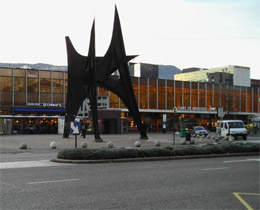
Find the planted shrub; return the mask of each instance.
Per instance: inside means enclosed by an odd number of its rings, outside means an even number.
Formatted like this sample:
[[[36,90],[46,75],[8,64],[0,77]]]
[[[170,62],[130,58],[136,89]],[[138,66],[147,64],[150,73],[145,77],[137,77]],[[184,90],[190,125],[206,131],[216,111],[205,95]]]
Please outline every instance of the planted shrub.
[[[171,156],[173,155],[172,151],[165,148],[144,148],[146,149],[142,149],[138,150],[138,156],[141,157],[158,157]]]
[[[196,155],[200,154],[199,152],[199,148],[196,146],[182,146],[174,148],[173,149],[173,154],[176,156],[194,155]]]
[[[201,146],[192,145],[186,146],[168,147],[162,148],[158,147],[146,148],[122,148],[118,149],[114,148],[89,149],[76,148],[74,149],[64,149],[59,152],[57,157],[61,159],[80,160],[90,160],[113,159],[127,158],[150,157],[157,157],[174,156],[178,156],[215,154],[231,153],[254,152],[260,152],[260,145],[255,143],[226,143],[224,144],[209,144]]]
[[[134,158],[141,157],[139,154],[139,150],[137,149],[131,149],[125,148],[127,149],[120,150],[120,155],[121,153],[122,158]]]
[[[57,157],[61,159],[80,160],[90,160],[94,158],[92,158],[92,154],[91,150],[87,149],[76,148],[74,149],[64,149],[59,152]]]

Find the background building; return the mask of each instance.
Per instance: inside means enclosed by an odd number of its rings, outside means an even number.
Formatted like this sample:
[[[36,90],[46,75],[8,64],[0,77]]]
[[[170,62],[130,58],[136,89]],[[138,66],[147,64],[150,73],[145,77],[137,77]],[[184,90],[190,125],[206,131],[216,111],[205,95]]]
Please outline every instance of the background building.
[[[167,126],[167,130],[173,130],[173,124],[177,124],[178,128],[196,125],[203,125],[209,129],[214,130],[215,123],[218,120],[217,107],[223,107],[226,113],[225,117],[232,119],[242,119],[247,123],[251,120],[260,116],[260,89],[259,80],[252,80],[250,87],[225,84],[220,84],[205,82],[183,81],[153,78],[132,77],[132,83],[138,106],[141,114],[141,118],[145,125],[148,132],[160,132],[164,122]],[[57,133],[59,129],[64,121],[67,86],[67,71],[59,71],[28,69],[4,68],[0,67],[0,133]],[[104,133],[135,132],[137,129],[131,116],[129,115],[128,110],[119,98],[111,92],[101,88],[97,88],[99,110],[99,129]],[[91,133],[91,114],[88,107],[88,100],[85,101],[79,111],[78,116],[82,121],[87,124]],[[174,118],[173,107],[178,107]]]
[[[182,71],[185,73],[182,73],[174,75],[174,79],[176,80],[183,81],[197,81],[201,82],[218,81],[218,84],[227,84],[237,86],[250,87],[251,84],[250,79],[250,68],[248,67],[236,66],[229,66],[225,67],[216,68],[208,69],[204,69],[192,68]]]
[[[149,78],[154,79],[162,79],[173,80],[173,75],[183,72],[181,70],[174,66],[170,65],[159,65],[143,63],[129,63],[129,67],[130,75],[133,77]]]

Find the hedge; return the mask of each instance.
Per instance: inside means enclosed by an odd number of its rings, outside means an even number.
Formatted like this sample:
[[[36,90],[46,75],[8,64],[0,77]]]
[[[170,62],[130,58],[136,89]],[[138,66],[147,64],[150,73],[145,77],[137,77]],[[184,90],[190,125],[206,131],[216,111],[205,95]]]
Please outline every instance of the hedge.
[[[260,152],[260,145],[256,143],[252,143],[246,142],[248,143],[238,143],[212,144],[202,145],[204,146],[191,145],[160,148],[156,147],[148,148],[111,148],[89,149],[80,148],[70,149],[64,149],[59,152],[57,158],[61,159],[76,160],[94,160],[111,159],[134,158],[156,157],[175,156],[203,155],[215,154],[236,153]]]

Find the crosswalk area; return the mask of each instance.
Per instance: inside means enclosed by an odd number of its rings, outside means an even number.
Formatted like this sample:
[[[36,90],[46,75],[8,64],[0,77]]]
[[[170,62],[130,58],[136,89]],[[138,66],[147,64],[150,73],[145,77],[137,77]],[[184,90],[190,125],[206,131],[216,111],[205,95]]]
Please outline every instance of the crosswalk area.
[[[0,165],[0,169],[6,169],[23,168],[42,167],[62,166],[66,165],[65,164],[60,163],[53,162],[49,160],[39,160],[37,161],[25,161],[7,162],[1,162]],[[67,165],[69,165],[70,164],[66,164]]]

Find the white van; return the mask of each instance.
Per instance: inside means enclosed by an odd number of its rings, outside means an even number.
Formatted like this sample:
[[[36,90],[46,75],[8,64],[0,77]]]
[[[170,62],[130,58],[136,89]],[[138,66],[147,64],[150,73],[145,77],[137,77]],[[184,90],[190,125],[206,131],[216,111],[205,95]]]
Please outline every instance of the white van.
[[[238,136],[244,137],[243,138],[245,141],[247,138],[247,131],[245,126],[242,120],[223,120],[221,121],[217,121],[217,125],[216,130],[217,136],[221,138],[228,138],[229,135],[232,135],[236,140]]]

